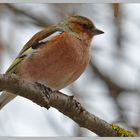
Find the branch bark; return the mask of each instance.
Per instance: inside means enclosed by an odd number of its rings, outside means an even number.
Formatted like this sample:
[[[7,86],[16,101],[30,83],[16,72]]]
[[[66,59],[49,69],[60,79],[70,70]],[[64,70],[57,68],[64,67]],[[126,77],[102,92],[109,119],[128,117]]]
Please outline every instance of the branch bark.
[[[112,127],[112,125],[108,123],[94,115],[85,110],[81,105],[81,104],[74,99],[73,96],[69,96],[62,93],[63,92],[56,91],[52,91],[48,88],[40,84],[32,83],[31,82],[22,80],[17,76],[13,74],[12,75],[4,74],[0,74],[0,89],[5,90],[14,94],[19,95],[28,99],[43,107],[47,108],[48,110],[49,106],[51,106],[55,108],[73,120],[81,127],[87,128],[88,129],[100,136],[121,136],[121,134],[117,133]]]

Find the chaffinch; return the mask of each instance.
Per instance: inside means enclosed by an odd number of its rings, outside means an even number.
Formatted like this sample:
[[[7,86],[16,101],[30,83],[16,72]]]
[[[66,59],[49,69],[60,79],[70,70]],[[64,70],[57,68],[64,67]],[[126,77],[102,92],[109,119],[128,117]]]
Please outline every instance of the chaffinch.
[[[39,32],[34,35],[25,45],[21,51],[18,56],[12,64],[7,71],[7,73],[14,73],[23,79],[33,82],[38,82],[45,85],[49,87],[53,90],[59,90],[67,86],[76,80],[84,71],[90,59],[90,46],[92,39],[95,35],[103,34],[103,31],[97,29],[94,25],[92,21],[85,17],[79,16],[72,16],[67,18],[63,21],[55,25],[50,26]],[[16,95],[7,92],[3,92],[0,97],[0,108],[1,108],[15,97]]]

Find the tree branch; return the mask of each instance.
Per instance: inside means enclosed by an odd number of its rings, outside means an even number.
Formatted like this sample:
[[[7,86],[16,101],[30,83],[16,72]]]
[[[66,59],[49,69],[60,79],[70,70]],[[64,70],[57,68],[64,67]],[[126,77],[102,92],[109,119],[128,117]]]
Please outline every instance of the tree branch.
[[[85,110],[81,105],[81,104],[74,99],[73,100],[73,96],[69,96],[62,93],[63,92],[56,91],[52,91],[48,88],[40,84],[32,83],[28,81],[22,80],[17,76],[13,74],[12,75],[4,74],[0,74],[0,88],[7,91],[26,98],[31,100],[37,104],[48,109],[49,107],[50,106],[51,106],[57,109],[65,115],[69,117],[73,120],[81,127],[87,128],[88,129],[100,136],[121,136],[123,135],[119,133],[118,130],[113,129],[112,125],[99,118]],[[125,135],[127,131],[128,130],[123,129],[124,132],[125,130]],[[126,135],[128,136],[130,136],[131,135]],[[117,126],[113,127],[116,128],[116,127]]]
[[[45,16],[46,21],[43,21],[45,20],[41,18],[32,14],[28,11],[28,12],[25,10],[20,8],[20,9],[15,6],[13,5],[15,4],[6,4],[4,5],[17,15],[24,16],[28,17],[28,18],[33,20],[35,22],[33,23],[39,26],[44,27],[45,27],[49,25],[51,25],[51,24],[50,20],[47,20]]]

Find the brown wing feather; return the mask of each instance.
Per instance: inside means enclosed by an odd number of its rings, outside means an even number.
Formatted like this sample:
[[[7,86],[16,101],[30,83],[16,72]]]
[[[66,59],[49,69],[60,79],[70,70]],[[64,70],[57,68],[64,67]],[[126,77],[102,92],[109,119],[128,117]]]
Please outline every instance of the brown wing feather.
[[[15,72],[17,66],[27,55],[28,54],[33,52],[35,50],[33,49],[32,48],[33,44],[34,45],[39,41],[49,36],[55,32],[58,31],[63,31],[63,29],[58,27],[54,25],[55,26],[51,26],[37,33],[28,41],[20,52],[18,56],[14,61],[7,71],[6,73],[11,73]],[[25,57],[20,57],[23,56]]]

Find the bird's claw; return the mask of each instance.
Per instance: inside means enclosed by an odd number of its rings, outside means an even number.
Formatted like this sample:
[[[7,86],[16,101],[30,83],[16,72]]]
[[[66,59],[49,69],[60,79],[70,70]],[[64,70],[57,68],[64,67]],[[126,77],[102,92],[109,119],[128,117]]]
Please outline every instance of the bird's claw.
[[[35,82],[35,84],[39,87],[42,92],[43,99],[46,101],[47,105],[45,106],[48,110],[50,107],[49,103],[50,95],[52,92],[52,90],[48,87],[38,82]]]
[[[83,109],[81,105],[78,101],[74,100],[74,96],[69,96],[70,100],[73,100],[74,101],[76,110],[80,111],[81,113],[83,110]]]

